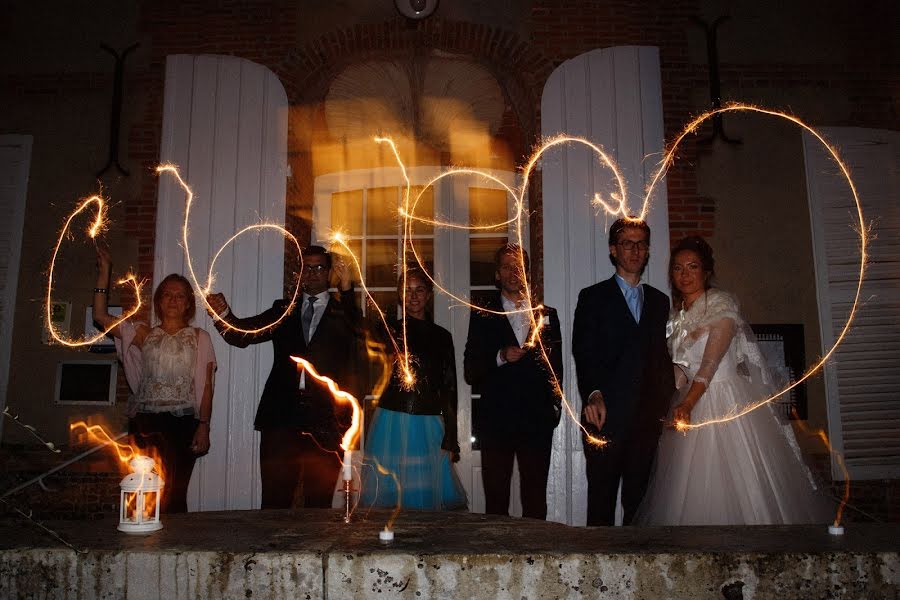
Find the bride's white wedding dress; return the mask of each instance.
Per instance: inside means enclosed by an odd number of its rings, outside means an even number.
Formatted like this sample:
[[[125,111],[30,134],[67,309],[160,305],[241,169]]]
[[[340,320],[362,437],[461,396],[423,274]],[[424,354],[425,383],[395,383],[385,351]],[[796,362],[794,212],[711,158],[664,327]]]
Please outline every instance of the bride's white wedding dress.
[[[781,423],[770,403],[734,420],[680,432],[667,429],[660,439],[656,463],[647,491],[636,518],[636,524],[665,525],[777,524],[823,522],[829,519],[830,503],[816,491],[808,469],[803,463],[791,428]],[[675,404],[694,381],[704,381],[708,386],[691,413],[691,423],[697,423],[735,414],[745,407],[768,397],[773,390],[760,352],[747,325],[739,315],[737,301],[730,295],[713,287],[686,311],[674,311],[667,333],[673,361],[682,372]]]

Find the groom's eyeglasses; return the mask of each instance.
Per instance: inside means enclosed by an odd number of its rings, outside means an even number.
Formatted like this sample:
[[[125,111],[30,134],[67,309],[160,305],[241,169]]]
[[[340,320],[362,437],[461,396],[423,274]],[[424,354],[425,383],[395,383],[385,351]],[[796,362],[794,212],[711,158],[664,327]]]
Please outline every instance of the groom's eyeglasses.
[[[631,251],[636,248],[640,251],[647,251],[649,248],[649,243],[643,240],[636,242],[629,240],[622,240],[616,244],[620,246],[626,251]]]
[[[321,264],[315,265],[304,265],[303,270],[304,272],[317,273],[321,273],[327,270],[329,268],[325,265]]]

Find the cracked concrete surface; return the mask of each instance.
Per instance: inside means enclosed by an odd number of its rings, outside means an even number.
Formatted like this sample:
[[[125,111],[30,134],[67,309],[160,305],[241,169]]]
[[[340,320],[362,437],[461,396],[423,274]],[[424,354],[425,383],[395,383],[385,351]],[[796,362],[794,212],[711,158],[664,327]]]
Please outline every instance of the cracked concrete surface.
[[[120,534],[113,520],[64,522],[46,524],[83,552],[75,553],[28,523],[10,520],[0,522],[0,598],[126,598],[130,599],[261,598],[319,599],[368,598],[494,598],[516,600],[524,598],[670,598],[713,599],[900,598],[900,525],[848,525],[845,537],[829,537],[826,526],[635,528],[573,528],[553,523],[462,513],[403,512],[395,526],[396,541],[385,545],[377,539],[388,513],[359,511],[351,525],[344,524],[338,511],[311,510],[307,511],[242,511],[165,516],[163,530],[145,537]]]

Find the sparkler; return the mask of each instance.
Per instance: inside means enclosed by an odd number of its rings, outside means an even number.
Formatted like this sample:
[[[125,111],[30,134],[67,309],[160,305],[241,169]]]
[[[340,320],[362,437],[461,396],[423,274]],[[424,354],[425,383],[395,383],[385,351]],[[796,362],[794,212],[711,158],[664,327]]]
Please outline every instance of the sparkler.
[[[87,230],[88,237],[95,240],[98,235],[106,227],[106,205],[104,199],[99,195],[94,195],[82,201],[74,211],[67,219],[60,233],[53,251],[49,270],[47,291],[45,304],[46,322],[50,336],[58,343],[70,347],[75,347],[91,345],[101,340],[112,330],[120,324],[135,315],[141,309],[141,284],[134,275],[129,274],[116,283],[120,284],[131,283],[137,302],[134,308],[119,318],[113,321],[109,327],[96,335],[78,340],[63,337],[53,324],[52,313],[52,299],[55,267],[57,258],[63,242],[66,238],[73,220],[81,213],[89,209],[92,205],[96,205],[96,214],[92,223]]]
[[[157,167],[157,173],[168,173],[172,175],[185,194],[185,205],[184,218],[182,226],[182,243],[189,276],[203,303],[208,312],[214,320],[222,322],[227,329],[247,335],[253,335],[277,326],[291,313],[295,306],[301,288],[299,279],[295,287],[291,300],[282,313],[276,320],[262,327],[254,329],[242,329],[229,324],[209,303],[207,298],[215,282],[214,271],[216,262],[224,250],[239,237],[247,233],[254,231],[272,230],[278,232],[291,241],[297,250],[300,270],[297,272],[302,272],[302,253],[299,242],[294,235],[282,226],[274,223],[259,223],[243,228],[226,240],[215,254],[210,262],[205,285],[201,285],[193,267],[189,243],[189,230],[190,212],[194,199],[193,191],[181,176],[177,167],[172,164],[162,164]]]

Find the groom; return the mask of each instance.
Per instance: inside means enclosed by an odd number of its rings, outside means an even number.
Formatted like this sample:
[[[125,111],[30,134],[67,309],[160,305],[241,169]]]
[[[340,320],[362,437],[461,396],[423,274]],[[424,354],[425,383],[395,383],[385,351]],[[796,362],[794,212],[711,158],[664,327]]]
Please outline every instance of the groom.
[[[613,223],[609,231],[609,257],[617,272],[612,278],[581,290],[575,312],[573,331],[573,348],[579,391],[583,402],[582,423],[589,431],[608,440],[608,444],[600,448],[584,444],[588,490],[587,526],[613,525],[618,488],[621,480],[625,526],[630,524],[645,493],[661,430],[675,386],[672,367],[666,344],[666,326],[669,310],[669,299],[664,293],[639,281],[649,259],[650,229],[646,222],[622,218]]]

